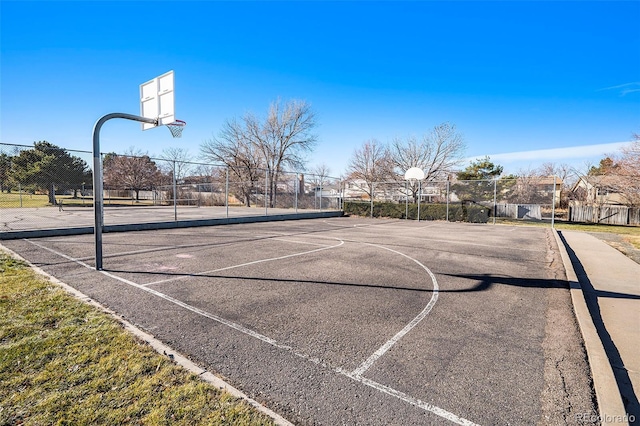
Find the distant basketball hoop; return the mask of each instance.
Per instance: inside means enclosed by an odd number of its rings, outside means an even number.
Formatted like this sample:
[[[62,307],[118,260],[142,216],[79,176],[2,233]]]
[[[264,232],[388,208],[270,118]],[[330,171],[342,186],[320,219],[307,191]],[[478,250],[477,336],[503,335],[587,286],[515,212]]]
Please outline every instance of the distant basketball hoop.
[[[416,167],[410,167],[405,173],[404,177],[406,181],[410,182],[412,186],[418,181],[417,202],[417,221],[420,222],[420,202],[422,193],[421,184],[425,177],[424,171],[420,168]],[[406,217],[408,220],[408,199],[409,195],[407,190],[406,197]]]
[[[404,175],[405,180],[408,180],[412,182],[424,180],[425,176],[424,171],[421,169],[417,167],[411,167],[413,168],[409,168],[405,173],[405,177]]]
[[[181,120],[176,120],[173,122],[165,125],[169,128],[169,129],[171,133],[174,138],[180,138],[184,129],[185,125],[186,127],[186,122]]]

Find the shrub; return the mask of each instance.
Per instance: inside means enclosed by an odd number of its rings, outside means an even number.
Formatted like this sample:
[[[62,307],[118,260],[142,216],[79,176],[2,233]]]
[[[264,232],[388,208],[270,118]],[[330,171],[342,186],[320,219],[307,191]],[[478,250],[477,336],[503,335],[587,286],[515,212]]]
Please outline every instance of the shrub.
[[[477,223],[486,223],[491,215],[491,208],[483,205],[466,203],[450,203],[448,207],[449,213],[448,217],[449,221],[457,221]],[[378,217],[404,219],[404,218],[417,219],[418,213],[418,208],[417,204],[412,203],[408,205],[400,203],[384,202],[374,202],[373,211],[373,217]],[[420,204],[420,220],[447,220],[447,205],[443,203]],[[344,214],[367,217],[371,216],[371,204],[368,202],[357,202],[349,201],[344,203]]]

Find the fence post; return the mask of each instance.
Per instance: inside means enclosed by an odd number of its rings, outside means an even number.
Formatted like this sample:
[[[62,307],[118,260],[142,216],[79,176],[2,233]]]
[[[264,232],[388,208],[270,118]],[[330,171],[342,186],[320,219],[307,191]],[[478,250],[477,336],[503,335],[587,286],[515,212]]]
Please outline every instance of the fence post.
[[[373,201],[374,195],[375,189],[374,191],[375,184],[373,181],[371,185],[370,204],[370,217],[373,218]]]
[[[553,185],[552,204],[552,213],[551,224],[551,228],[554,229],[555,212],[556,194],[556,176],[554,175]]]
[[[446,220],[448,223],[449,219],[449,184],[450,186],[449,176],[447,176],[446,189]]]
[[[22,193],[21,189],[21,185],[22,184],[18,183],[19,195],[20,204],[20,208],[24,207],[23,206]]]
[[[405,180],[405,220],[408,220],[408,182],[409,181]]]
[[[226,217],[228,220],[229,216],[229,168],[227,165],[226,169],[225,188],[225,201]]]
[[[423,180],[419,180],[418,182],[419,184],[418,193],[418,197],[417,216],[417,221],[420,222],[420,212],[421,194],[421,181]]]
[[[496,222],[497,204],[497,180],[498,179],[494,178],[494,189],[493,208],[493,223],[495,226]]]
[[[265,170],[265,193],[264,198],[265,196],[265,215],[268,215],[268,206],[267,202],[268,196],[268,170],[269,169]]]
[[[176,168],[176,162],[174,159],[172,163],[173,168],[172,179],[173,189],[173,193],[174,215],[174,221],[178,221],[177,214],[177,189]]]

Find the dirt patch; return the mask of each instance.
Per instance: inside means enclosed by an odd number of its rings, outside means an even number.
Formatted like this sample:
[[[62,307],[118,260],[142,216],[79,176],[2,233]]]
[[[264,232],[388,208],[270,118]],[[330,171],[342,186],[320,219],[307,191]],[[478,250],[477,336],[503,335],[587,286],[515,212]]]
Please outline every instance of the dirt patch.
[[[588,233],[605,242],[625,255],[633,260],[640,265],[640,249],[636,248],[631,242],[628,236],[609,233],[599,232],[590,232]]]

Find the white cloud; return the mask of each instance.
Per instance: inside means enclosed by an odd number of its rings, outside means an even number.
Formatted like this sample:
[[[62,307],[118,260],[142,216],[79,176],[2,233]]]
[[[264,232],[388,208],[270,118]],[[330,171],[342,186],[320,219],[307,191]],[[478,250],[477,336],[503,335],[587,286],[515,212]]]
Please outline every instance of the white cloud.
[[[601,156],[614,153],[618,151],[623,147],[629,144],[629,142],[617,142],[604,144],[587,145],[571,147],[536,150],[489,155],[492,160],[513,161],[542,160],[581,159],[597,156]]]
[[[505,171],[515,172],[519,168],[523,169],[534,168],[545,162],[565,163],[577,166],[589,162],[595,164],[607,155],[618,153],[622,147],[629,145],[632,142],[620,142],[569,147],[504,153],[489,154],[490,160],[497,164],[505,166]],[[484,155],[466,158],[464,163],[468,163],[484,156]]]
[[[612,90],[619,91],[620,95],[624,96],[630,93],[640,92],[640,82],[632,82],[619,85],[604,88],[597,90],[599,91]]]

